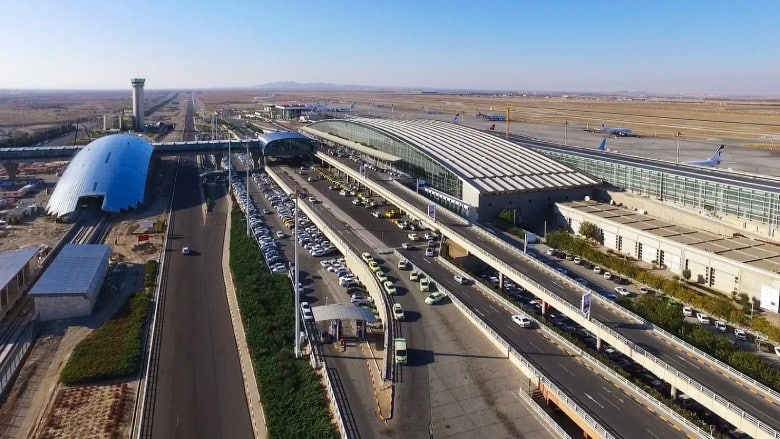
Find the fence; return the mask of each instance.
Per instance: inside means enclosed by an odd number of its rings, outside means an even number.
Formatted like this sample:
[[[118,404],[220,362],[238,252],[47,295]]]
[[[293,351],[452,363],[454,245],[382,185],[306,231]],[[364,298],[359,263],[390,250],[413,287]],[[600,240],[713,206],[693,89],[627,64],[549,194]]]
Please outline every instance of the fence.
[[[12,383],[15,376],[21,364],[32,347],[38,334],[39,325],[38,314],[28,321],[18,332],[19,336],[12,336],[12,346],[8,352],[3,355],[2,365],[0,365],[0,395],[4,395],[9,390],[8,386]]]

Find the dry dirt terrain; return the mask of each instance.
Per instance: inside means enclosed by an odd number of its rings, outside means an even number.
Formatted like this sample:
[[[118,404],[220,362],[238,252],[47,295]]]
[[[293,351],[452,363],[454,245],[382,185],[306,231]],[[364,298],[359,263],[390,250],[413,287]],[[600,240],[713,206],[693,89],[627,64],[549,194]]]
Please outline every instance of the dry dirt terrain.
[[[372,113],[377,109],[388,110],[392,107],[396,117],[424,117],[428,114],[465,114],[473,117],[477,112],[506,115],[508,106],[511,121],[541,124],[560,125],[567,121],[572,129],[600,128],[602,124],[612,127],[629,127],[639,136],[677,137],[679,132],[682,140],[717,138],[733,139],[739,143],[756,146],[769,145],[772,140],[780,141],[780,101],[708,99],[635,98],[631,99],[605,96],[538,96],[460,95],[363,92],[273,92],[249,91],[219,91],[199,92],[199,96],[208,109],[256,109],[263,103],[307,103],[323,102],[345,108],[355,103],[354,114]]]

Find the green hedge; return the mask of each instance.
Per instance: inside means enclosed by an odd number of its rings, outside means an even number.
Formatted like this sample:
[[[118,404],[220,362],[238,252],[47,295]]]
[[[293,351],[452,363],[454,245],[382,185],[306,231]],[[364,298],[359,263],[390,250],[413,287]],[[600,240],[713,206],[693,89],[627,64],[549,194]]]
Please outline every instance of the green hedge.
[[[287,277],[270,274],[265,266],[256,243],[245,235],[246,224],[244,214],[234,209],[231,216],[232,226],[231,232],[230,267],[233,274],[237,297],[257,380],[270,438],[337,438],[324,390],[317,374],[306,360],[295,358],[292,350],[294,326],[294,298],[291,284]]]
[[[740,307],[727,298],[705,296],[686,287],[677,280],[664,278],[650,274],[636,266],[633,262],[613,255],[602,253],[585,239],[575,237],[565,232],[557,231],[548,234],[546,240],[548,245],[580,256],[613,272],[617,272],[634,279],[688,304],[734,323],[751,327],[770,336],[773,340],[780,340],[780,328],[775,327],[763,318],[748,319],[744,313],[744,306]],[[655,295],[646,295],[633,300],[620,300],[623,306],[678,337],[749,376],[780,392],[780,372],[767,365],[760,357],[736,348],[727,338],[714,334],[697,324],[692,324],[684,321],[679,307],[669,307],[665,301],[660,301]]]
[[[127,303],[108,321],[102,326],[94,331],[78,344],[61,374],[61,382],[66,385],[72,385],[83,384],[101,380],[129,377],[137,373],[140,366],[142,343],[141,337],[151,302],[147,293],[139,292],[129,298]]]
[[[780,328],[774,326],[763,317],[750,318],[750,299],[744,295],[739,296],[736,303],[724,296],[706,296],[686,287],[680,281],[654,275],[638,267],[630,260],[625,260],[621,257],[601,252],[585,239],[575,237],[565,232],[557,231],[548,234],[546,240],[548,245],[580,256],[596,264],[602,265],[611,271],[619,273],[626,276],[704,311],[712,315],[738,325],[751,328],[768,336],[771,341],[780,342]]]

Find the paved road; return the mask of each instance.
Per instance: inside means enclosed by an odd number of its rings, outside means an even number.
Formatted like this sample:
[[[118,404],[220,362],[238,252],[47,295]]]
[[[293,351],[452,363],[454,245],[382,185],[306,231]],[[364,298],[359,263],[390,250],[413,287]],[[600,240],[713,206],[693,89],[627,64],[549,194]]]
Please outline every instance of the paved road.
[[[164,438],[248,438],[253,436],[238,355],[230,317],[221,265],[225,225],[228,215],[228,205],[224,187],[214,186],[217,204],[213,213],[203,216],[199,191],[198,166],[191,156],[181,160],[175,189],[167,254],[167,283],[164,293],[164,307],[158,321],[162,326],[159,363],[156,378],[156,393],[152,423],[152,437]],[[190,256],[182,255],[180,249],[187,245],[194,251]],[[191,117],[187,117],[185,125],[192,125]]]
[[[677,347],[668,343],[657,331],[637,327],[632,320],[617,312],[596,303],[592,311],[592,317],[611,327],[612,329],[636,343],[658,358],[706,386],[776,430],[780,430],[780,403],[766,399],[764,394],[756,393],[744,383],[735,381],[730,375],[723,375],[719,371],[681,355]],[[537,266],[514,251],[510,251],[485,238],[471,227],[465,227],[460,222],[454,228],[465,238],[532,279],[570,303],[578,307],[580,302],[580,293],[569,287],[565,287],[562,280]],[[387,176],[369,171],[369,177],[389,190],[398,193],[398,186],[386,180]],[[426,212],[426,203],[416,200],[409,201],[421,212]],[[442,214],[437,219],[450,226],[456,225]],[[356,170],[354,162],[339,160],[344,165]]]
[[[501,333],[510,341],[517,350],[527,355],[540,369],[544,370],[582,406],[586,408],[618,437],[634,437],[646,430],[655,432],[663,437],[684,437],[684,434],[656,416],[650,416],[644,406],[616,389],[609,381],[595,375],[593,379],[583,380],[582,376],[589,376],[593,373],[584,366],[579,358],[568,353],[543,336],[541,331],[522,329],[511,323],[508,312],[489,300],[473,287],[455,284],[450,273],[424,256],[422,250],[401,251],[409,260],[451,291],[457,291],[460,299],[472,306]],[[326,210],[328,205],[335,204],[365,229],[383,237],[383,243],[391,247],[400,247],[401,242],[408,241],[408,231],[403,231],[387,220],[373,218],[368,210],[350,205],[351,197],[340,196],[336,191],[329,191],[324,180],[315,184],[328,199],[320,205],[319,209]],[[399,413],[399,417],[414,416],[419,407],[426,407],[418,403],[414,394],[404,395],[399,391],[399,407],[409,406],[409,412]],[[400,295],[399,300],[407,299],[411,305],[413,298],[409,295]],[[414,352],[410,351],[410,364],[424,360],[413,358]],[[340,232],[346,235],[355,232],[345,226]],[[412,368],[406,367],[404,371],[405,375]]]

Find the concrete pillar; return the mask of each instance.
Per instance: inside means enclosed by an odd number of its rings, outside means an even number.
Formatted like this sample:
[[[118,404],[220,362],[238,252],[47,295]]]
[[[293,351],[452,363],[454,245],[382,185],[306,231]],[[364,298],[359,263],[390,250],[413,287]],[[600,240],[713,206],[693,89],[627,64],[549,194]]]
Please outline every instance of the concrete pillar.
[[[675,387],[672,384],[670,395],[671,399],[675,400],[676,399],[679,392],[679,390]]]
[[[214,155],[216,163],[216,168],[217,170],[221,170],[222,168],[221,161],[223,157],[223,154],[220,152],[215,152]]]
[[[261,159],[263,155],[261,151],[257,150],[250,150],[250,154],[253,162],[254,167],[257,169],[261,168],[260,164],[262,163],[260,159]]]
[[[504,276],[502,272],[500,272],[498,273],[499,285],[499,289],[502,290],[504,289],[504,283],[505,281]]]
[[[597,336],[596,339],[596,350],[599,351],[601,350],[602,346],[602,340],[601,338]]]
[[[550,306],[546,301],[542,300],[542,314],[543,316],[547,316],[549,312]]]
[[[19,164],[15,162],[5,161],[7,162],[3,162],[3,166],[6,171],[8,175],[9,179],[15,179],[18,174],[18,166]]]

